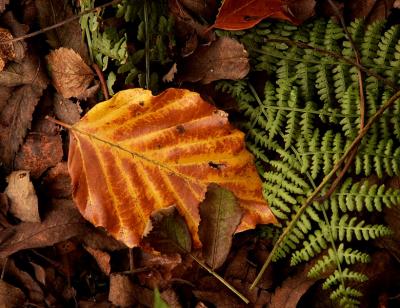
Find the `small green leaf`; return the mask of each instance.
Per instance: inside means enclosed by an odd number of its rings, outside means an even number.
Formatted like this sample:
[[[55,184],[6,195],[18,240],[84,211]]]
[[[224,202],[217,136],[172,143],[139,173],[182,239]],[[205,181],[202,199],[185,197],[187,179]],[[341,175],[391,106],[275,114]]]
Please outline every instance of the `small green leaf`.
[[[162,299],[159,291],[158,288],[155,288],[154,291],[154,303],[153,307],[156,308],[169,308],[170,306]]]
[[[114,92],[112,88],[116,80],[116,75],[115,73],[111,71],[108,76],[107,81],[107,87],[110,95],[114,95]]]

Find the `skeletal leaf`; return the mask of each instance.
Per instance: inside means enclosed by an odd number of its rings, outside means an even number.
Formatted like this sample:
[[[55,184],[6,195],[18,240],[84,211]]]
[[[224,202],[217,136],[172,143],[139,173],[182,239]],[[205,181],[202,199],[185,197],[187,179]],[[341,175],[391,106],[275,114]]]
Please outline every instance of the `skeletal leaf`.
[[[132,89],[117,93],[112,99],[97,105],[91,110],[77,123],[70,127],[71,134],[69,154],[69,171],[71,175],[74,200],[83,216],[97,226],[105,227],[109,233],[130,247],[139,246],[153,212],[174,205],[186,221],[196,246],[201,246],[198,235],[199,215],[198,205],[203,200],[209,184],[216,183],[234,193],[244,211],[244,216],[236,232],[253,228],[258,223],[270,223],[276,221],[262,196],[261,183],[253,162],[253,156],[245,149],[244,134],[230,125],[226,113],[207,103],[196,93],[185,90],[169,89],[157,96],[152,96],[150,91],[139,89]]]

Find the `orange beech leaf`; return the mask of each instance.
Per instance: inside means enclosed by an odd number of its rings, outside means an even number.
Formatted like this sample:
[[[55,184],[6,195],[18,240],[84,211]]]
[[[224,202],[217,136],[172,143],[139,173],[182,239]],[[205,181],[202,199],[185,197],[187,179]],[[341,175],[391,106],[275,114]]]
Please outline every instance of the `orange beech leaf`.
[[[268,17],[272,17],[277,19],[286,20],[297,24],[299,21],[293,16],[288,8],[287,0],[225,0],[221,6],[215,22],[212,28],[218,28],[228,30],[242,30],[254,27],[257,24],[262,20]]]
[[[157,96],[152,96],[150,91],[142,89],[132,89],[119,92],[112,98],[95,106],[78,122],[70,127],[71,135],[68,166],[72,181],[74,200],[83,216],[95,225],[104,227],[115,237],[130,247],[139,246],[142,238],[149,230],[151,214],[161,209],[174,205],[185,220],[192,235],[196,247],[201,246],[198,235],[199,215],[199,204],[204,198],[209,184],[215,183],[233,192],[244,210],[245,214],[237,231],[254,228],[257,223],[270,223],[276,221],[262,196],[261,183],[253,162],[253,156],[245,149],[244,134],[230,125],[228,121],[228,115],[203,100],[197,93],[179,89],[169,89]]]

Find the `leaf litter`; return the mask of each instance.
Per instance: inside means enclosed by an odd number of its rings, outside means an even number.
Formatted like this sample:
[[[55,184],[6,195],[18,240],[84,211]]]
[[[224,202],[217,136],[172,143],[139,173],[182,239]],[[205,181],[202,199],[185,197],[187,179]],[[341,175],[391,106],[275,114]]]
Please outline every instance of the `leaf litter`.
[[[82,39],[82,31],[77,19],[71,23],[47,32],[43,36],[0,45],[0,131],[0,184],[1,188],[0,199],[0,255],[4,276],[1,280],[0,304],[19,307],[29,302],[41,306],[72,305],[78,302],[81,307],[101,307],[142,305],[148,307],[164,302],[171,307],[182,307],[189,303],[197,307],[245,307],[244,303],[192,258],[215,268],[220,276],[248,298],[252,306],[293,307],[311,298],[308,293],[316,294],[312,304],[319,301],[322,296],[309,287],[315,282],[308,279],[303,272],[288,273],[282,265],[274,265],[254,291],[247,290],[271,247],[271,240],[254,237],[255,231],[234,235],[242,213],[235,197],[212,186],[205,189],[198,221],[202,249],[194,249],[192,236],[186,222],[172,206],[170,213],[160,212],[152,215],[147,236],[141,240],[142,249],[129,250],[126,245],[112,237],[107,230],[93,227],[81,217],[71,198],[77,186],[72,186],[67,164],[69,135],[63,131],[55,130],[40,123],[46,115],[53,116],[67,124],[73,125],[101,100],[101,94],[97,94],[99,77],[94,74],[86,45]],[[262,14],[299,23],[313,16],[321,4],[311,0],[285,1],[286,6],[277,6],[265,14],[253,7],[250,16],[239,10],[234,14],[224,9],[218,10],[215,0],[169,0],[169,7],[176,20],[177,28],[176,64],[167,77],[173,86],[186,86],[199,91],[208,88],[202,85],[224,78],[240,79],[246,76],[249,70],[248,54],[242,45],[233,39],[216,39],[213,27],[244,29],[261,20]],[[42,28],[62,21],[80,11],[67,1],[37,0],[20,2],[0,1],[1,22],[0,41],[15,38],[32,31],[38,24]],[[369,22],[387,17],[393,7],[398,6],[398,1],[376,1],[361,3],[353,0],[343,4],[343,11],[353,17],[357,14],[367,18]],[[367,287],[367,291],[383,282],[387,286],[395,283],[379,274],[397,268],[388,253],[373,256],[374,271],[370,270],[375,279]],[[26,172],[26,182],[13,193],[7,187],[6,178],[16,172]],[[396,241],[383,241],[376,244],[396,257],[400,255]],[[385,213],[397,236],[396,210]],[[210,159],[207,166],[219,174],[225,165]],[[182,128],[178,123],[174,136],[189,133],[185,123]],[[379,303],[390,302],[384,289]],[[14,299],[3,295],[6,291],[15,294]],[[228,7],[241,1],[224,1]],[[110,22],[105,14],[102,28]],[[41,216],[42,221],[28,222]],[[134,51],[137,46],[129,45],[129,50]],[[28,200],[37,195],[36,203]],[[15,194],[19,199],[16,211]]]

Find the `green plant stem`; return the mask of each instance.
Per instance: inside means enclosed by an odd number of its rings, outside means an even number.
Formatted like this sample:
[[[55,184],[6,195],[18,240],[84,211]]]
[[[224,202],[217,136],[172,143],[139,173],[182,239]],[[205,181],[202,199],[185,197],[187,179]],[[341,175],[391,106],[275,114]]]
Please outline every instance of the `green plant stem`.
[[[76,15],[70,17],[60,22],[50,26],[44,28],[37,31],[32,32],[22,36],[11,39],[5,40],[0,42],[0,45],[12,43],[24,40],[41,34],[55,29],[71,22],[80,18],[85,15],[104,8],[110,6],[120,3],[123,0],[114,0],[110,2],[109,2],[93,8],[93,9],[86,10]]]
[[[150,51],[149,30],[149,23],[148,19],[149,15],[148,0],[144,0],[144,15],[145,35],[145,75],[146,89],[149,89],[150,85]]]
[[[283,232],[278,239],[269,255],[257,276],[250,287],[250,291],[258,284],[262,276],[272,260],[272,258],[279,246],[283,241],[286,237],[292,230],[301,216],[307,208],[314,200],[321,191],[326,184],[327,184],[340,168],[341,166],[346,160],[351,152],[356,148],[368,131],[376,121],[381,117],[383,113],[397,101],[400,97],[400,91],[397,91],[374,115],[370,117],[364,128],[360,130],[357,136],[346,150],[339,160],[330,172],[324,178],[319,185],[306,200],[302,205],[296,214]]]

